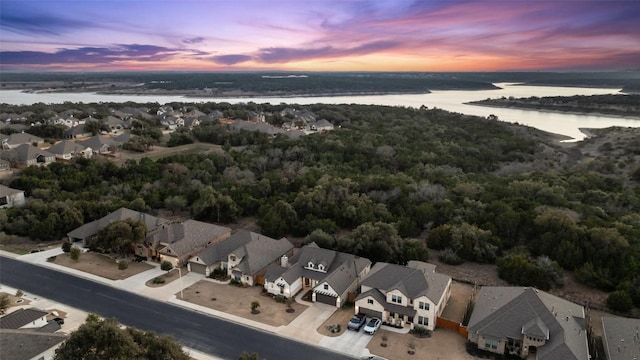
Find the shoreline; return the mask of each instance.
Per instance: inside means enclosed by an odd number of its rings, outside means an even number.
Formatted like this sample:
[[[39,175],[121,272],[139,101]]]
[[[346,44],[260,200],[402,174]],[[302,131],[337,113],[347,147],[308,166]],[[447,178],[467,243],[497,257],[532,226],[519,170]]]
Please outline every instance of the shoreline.
[[[636,120],[640,121],[640,115],[636,116],[615,114],[611,114],[599,112],[592,112],[570,111],[557,110],[553,109],[513,106],[494,104],[485,104],[480,101],[475,101],[473,102],[469,102],[463,103],[469,105],[480,106],[494,108],[517,109],[517,110],[542,112],[549,113],[555,113],[577,115],[586,115],[607,117],[611,117],[629,120]]]

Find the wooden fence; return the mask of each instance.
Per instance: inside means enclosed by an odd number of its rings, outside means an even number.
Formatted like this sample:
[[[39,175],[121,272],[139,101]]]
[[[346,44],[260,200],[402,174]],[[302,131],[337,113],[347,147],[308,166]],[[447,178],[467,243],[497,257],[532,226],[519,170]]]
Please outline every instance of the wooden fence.
[[[439,317],[438,317],[436,321],[436,327],[439,328],[444,328],[452,330],[456,332],[465,338],[467,338],[468,332],[466,326],[454,321]]]

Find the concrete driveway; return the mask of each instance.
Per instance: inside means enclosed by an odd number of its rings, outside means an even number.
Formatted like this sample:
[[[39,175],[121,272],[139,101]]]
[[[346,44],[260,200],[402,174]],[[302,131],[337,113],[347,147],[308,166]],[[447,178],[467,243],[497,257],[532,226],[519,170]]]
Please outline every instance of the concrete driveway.
[[[372,338],[372,336],[365,333],[361,330],[356,332],[356,331],[347,330],[345,333],[337,337],[324,337],[320,342],[320,346],[332,349],[338,352],[348,354],[352,356],[357,357],[368,355],[369,351],[366,347]]]
[[[319,344],[324,337],[315,330],[338,309],[334,306],[318,303],[314,303],[312,304],[305,304],[310,306],[293,321],[286,326],[282,326],[278,328],[277,333],[280,335],[296,339],[300,341],[306,342],[314,344]]]

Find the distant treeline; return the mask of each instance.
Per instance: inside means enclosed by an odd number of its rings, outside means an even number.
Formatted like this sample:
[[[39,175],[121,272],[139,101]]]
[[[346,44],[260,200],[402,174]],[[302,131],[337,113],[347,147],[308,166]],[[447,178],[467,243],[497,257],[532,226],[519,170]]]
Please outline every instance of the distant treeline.
[[[425,93],[431,90],[471,89],[475,90],[496,88],[492,83],[511,82],[538,85],[621,88],[628,92],[640,91],[640,72],[572,73],[526,72],[446,73],[409,72],[206,72],[98,72],[94,73],[2,73],[2,86],[7,87],[9,83],[29,83],[48,82],[58,82],[57,86],[73,91],[73,83],[118,83],[145,84],[140,88],[137,84],[135,89],[144,90],[165,90],[169,91],[208,90],[207,94],[244,93],[255,95],[296,95],[374,93]]]
[[[536,97],[522,98],[504,97],[496,99],[489,99],[472,102],[474,104],[479,105],[501,107],[508,107],[566,112],[573,112],[589,114],[595,113],[622,116],[627,116],[640,117],[640,94],[636,95],[601,95],[583,96],[579,95],[573,96]]]

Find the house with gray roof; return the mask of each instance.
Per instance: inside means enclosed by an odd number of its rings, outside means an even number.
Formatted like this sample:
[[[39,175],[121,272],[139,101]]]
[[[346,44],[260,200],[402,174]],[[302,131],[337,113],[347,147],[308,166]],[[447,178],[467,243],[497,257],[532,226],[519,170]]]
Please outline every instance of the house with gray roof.
[[[95,135],[83,141],[78,142],[78,143],[87,147],[91,148],[94,154],[108,155],[114,152],[118,145],[111,139],[101,135]]]
[[[617,360],[640,359],[640,319],[618,317],[606,316],[602,316],[603,334],[602,338],[605,352],[607,360]]]
[[[231,229],[226,227],[194,220],[185,220],[187,221],[167,224],[163,224],[160,228],[148,234],[147,238],[144,243],[155,258],[161,261],[169,261],[175,266],[180,266],[186,263],[192,257],[204,248],[218,243],[228,238],[231,234]]]
[[[8,314],[0,318],[0,329],[38,329],[47,325],[47,318],[48,312],[33,308],[27,309],[19,309]]]
[[[76,139],[89,137],[91,136],[91,132],[86,130],[85,125],[86,124],[82,123],[69,128],[64,131],[65,138],[70,139]]]
[[[267,267],[279,260],[284,255],[290,254],[294,246],[288,239],[284,238],[277,240],[264,235],[245,231],[241,231],[234,234],[233,236],[245,238],[244,244],[241,245],[229,252],[226,262],[222,264],[222,267],[227,269],[227,274],[237,281],[250,286],[257,284],[264,285]],[[245,241],[248,237],[250,241]]]
[[[10,150],[6,150],[7,156],[9,161],[14,163],[15,167],[42,166],[46,166],[55,161],[55,155],[47,151],[29,144],[22,144]]]
[[[311,130],[314,131],[321,132],[334,130],[334,126],[332,123],[325,119],[321,119],[310,125]]]
[[[3,147],[9,149],[14,149],[23,144],[36,146],[44,144],[44,139],[34,135],[29,134],[24,132],[14,133],[8,136],[4,142],[3,140]]]
[[[84,244],[98,233],[98,231],[115,221],[127,220],[128,219],[142,221],[146,227],[148,235],[159,228],[169,223],[169,220],[157,217],[123,207],[97,220],[85,224],[66,234],[71,242],[78,242],[82,241]]]
[[[188,271],[201,274],[208,276],[216,269],[223,269],[227,272],[227,262],[229,254],[233,251],[257,238],[260,234],[255,233],[245,230],[239,230],[229,237],[219,242],[210,245],[201,250],[193,257],[188,262]]]
[[[55,155],[56,159],[66,161],[79,157],[86,158],[91,158],[93,154],[93,150],[90,148],[80,144],[66,140],[59,142],[47,149],[47,151]]]
[[[11,165],[10,162],[4,159],[0,159],[0,171],[6,171],[10,170]],[[1,149],[0,151],[1,153]]]
[[[533,357],[539,360],[556,360],[589,359],[584,307],[534,288],[518,287],[502,287],[484,286],[479,293],[468,326],[468,340],[480,349],[494,353],[527,358]]]
[[[0,208],[5,208],[17,206],[21,206],[25,204],[25,196],[24,191],[18,189],[14,189],[0,184]]]
[[[270,265],[266,270],[264,288],[270,293],[277,295],[282,295],[288,298],[295,296],[298,292],[307,289],[312,290],[312,301],[340,307],[346,302],[349,293],[356,290],[360,282],[370,270],[371,260],[350,254],[318,247],[314,242],[303,247],[292,258],[282,257],[280,263]]]
[[[416,325],[431,330],[435,329],[436,319],[442,314],[451,294],[451,277],[435,272],[436,265],[418,261],[411,261],[405,266],[381,262],[375,264],[366,278],[362,280],[360,293],[356,298],[354,312],[381,319],[382,323],[413,329]]]
[[[69,337],[63,333],[51,333],[29,330],[0,329],[0,359],[23,360],[50,360],[54,358],[55,350]]]

